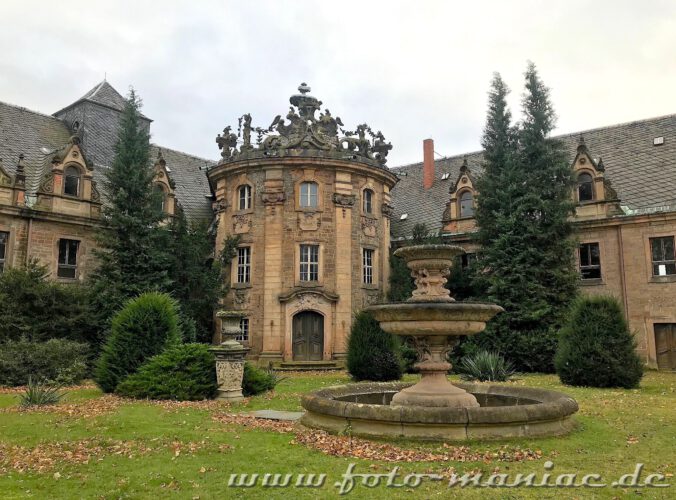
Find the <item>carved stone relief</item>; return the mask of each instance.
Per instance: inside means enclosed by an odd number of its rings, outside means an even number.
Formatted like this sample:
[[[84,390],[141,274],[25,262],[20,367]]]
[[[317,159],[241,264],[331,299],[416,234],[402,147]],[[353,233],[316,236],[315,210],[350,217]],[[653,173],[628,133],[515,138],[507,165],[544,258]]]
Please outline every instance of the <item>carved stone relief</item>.
[[[306,231],[315,231],[320,227],[321,223],[321,214],[316,212],[299,212],[298,217],[298,225],[301,230]]]
[[[236,234],[240,234],[249,232],[251,224],[251,218],[249,214],[244,214],[238,215],[233,216],[233,232]]]

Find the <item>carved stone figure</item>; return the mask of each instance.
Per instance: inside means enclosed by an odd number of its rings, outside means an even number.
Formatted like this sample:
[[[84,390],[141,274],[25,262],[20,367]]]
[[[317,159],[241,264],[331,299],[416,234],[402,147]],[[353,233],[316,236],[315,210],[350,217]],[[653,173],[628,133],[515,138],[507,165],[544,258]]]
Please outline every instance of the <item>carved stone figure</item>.
[[[232,157],[237,143],[237,135],[231,132],[231,126],[226,126],[223,131],[222,135],[220,134],[217,136],[216,141],[221,151],[221,158],[228,159]]]
[[[242,137],[243,143],[241,147],[241,151],[244,151],[252,149],[251,140],[251,123],[252,119],[251,114],[247,113],[240,118],[240,123],[242,127]]]

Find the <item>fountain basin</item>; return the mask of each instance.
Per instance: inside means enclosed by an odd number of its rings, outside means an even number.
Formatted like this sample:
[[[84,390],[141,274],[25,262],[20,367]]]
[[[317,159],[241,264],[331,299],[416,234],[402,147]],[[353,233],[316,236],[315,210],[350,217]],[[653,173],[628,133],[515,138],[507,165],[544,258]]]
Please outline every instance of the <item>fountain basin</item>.
[[[331,387],[303,396],[301,403],[306,411],[300,422],[305,426],[322,429],[332,433],[343,433],[348,431],[352,434],[367,437],[406,438],[424,440],[447,441],[553,436],[566,434],[574,428],[573,414],[579,409],[575,400],[562,393],[547,390],[516,386],[479,383],[460,383],[454,384],[475,397],[480,406],[452,408],[442,407],[390,406],[391,399],[397,393],[411,386],[411,382],[350,384]]]

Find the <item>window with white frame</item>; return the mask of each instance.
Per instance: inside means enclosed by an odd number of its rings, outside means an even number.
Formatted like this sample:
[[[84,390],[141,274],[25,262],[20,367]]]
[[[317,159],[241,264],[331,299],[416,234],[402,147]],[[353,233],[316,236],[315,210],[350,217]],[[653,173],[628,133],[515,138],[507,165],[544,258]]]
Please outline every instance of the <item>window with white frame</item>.
[[[319,245],[300,245],[300,281],[318,281],[319,277]]]
[[[311,182],[304,182],[300,184],[299,203],[300,208],[316,208],[318,205],[318,187],[317,183]]]
[[[363,191],[363,211],[365,214],[369,214],[373,213],[373,202],[374,192],[368,188]]]
[[[252,189],[250,185],[243,185],[238,188],[238,204],[239,210],[249,210],[252,206]]]
[[[585,280],[592,279],[601,279],[601,273],[600,250],[599,243],[584,243],[579,246],[579,258],[581,279]]]
[[[239,247],[237,250],[237,283],[250,283],[251,277],[251,247]]]
[[[362,275],[364,284],[373,284],[373,280],[374,276],[373,272],[374,268],[374,253],[375,253],[373,249],[369,249],[363,248],[363,258],[362,262],[363,266],[363,270]]]
[[[0,232],[0,272],[1,274],[4,270],[7,252],[7,248],[9,243],[9,232]]]
[[[64,239],[59,239],[59,248],[57,274],[58,278],[66,278],[75,279],[77,276],[77,257],[79,245],[80,242],[76,240]]]
[[[236,336],[236,340],[239,341],[248,341],[249,339],[249,318],[241,318],[240,321],[240,334]]]

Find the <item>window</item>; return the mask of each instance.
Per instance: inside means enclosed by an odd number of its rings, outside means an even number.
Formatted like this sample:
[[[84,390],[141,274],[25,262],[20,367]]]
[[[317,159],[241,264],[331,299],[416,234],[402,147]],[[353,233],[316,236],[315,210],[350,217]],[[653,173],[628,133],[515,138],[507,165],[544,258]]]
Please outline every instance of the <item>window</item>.
[[[234,338],[238,341],[248,341],[249,339],[249,318],[241,318],[240,321],[240,334]]]
[[[460,255],[461,265],[461,267],[463,270],[467,269],[475,263],[477,259],[477,257],[476,253],[465,253]]]
[[[59,239],[59,248],[58,263],[57,276],[61,278],[66,278],[75,279],[77,270],[77,256],[79,244],[79,240]]]
[[[252,189],[250,185],[243,185],[238,188],[238,204],[239,210],[249,210],[252,206]]]
[[[300,281],[318,281],[319,277],[319,245],[300,245]]]
[[[462,193],[460,200],[460,217],[472,217],[474,214],[474,208],[473,195],[470,191],[466,191]]]
[[[71,196],[80,196],[80,172],[78,168],[73,166],[70,166],[65,169],[64,176],[65,179],[64,184],[64,194]]]
[[[363,191],[363,212],[370,215],[373,211],[373,197],[374,193],[371,189],[367,189]]]
[[[592,279],[601,279],[600,250],[598,243],[584,243],[579,246],[579,258],[581,279],[585,280]]]
[[[578,198],[580,202],[588,201],[592,201],[594,198],[593,184],[593,180],[591,174],[583,173],[578,176]]]
[[[651,238],[650,239],[652,258],[653,276],[664,276],[676,274],[676,261],[674,253],[674,237],[672,236],[665,237]]]
[[[4,271],[8,242],[9,242],[9,232],[0,232],[0,274]]]
[[[373,284],[373,274],[374,254],[374,250],[370,249],[363,249],[363,284]]]
[[[155,205],[156,210],[164,212],[166,208],[166,197],[164,189],[158,184],[153,185],[153,190],[154,196],[153,201]]]
[[[318,205],[318,185],[313,182],[303,182],[300,186],[300,197],[299,204],[301,208],[316,208]]]
[[[250,283],[251,275],[251,247],[239,247],[237,250],[237,283]]]

